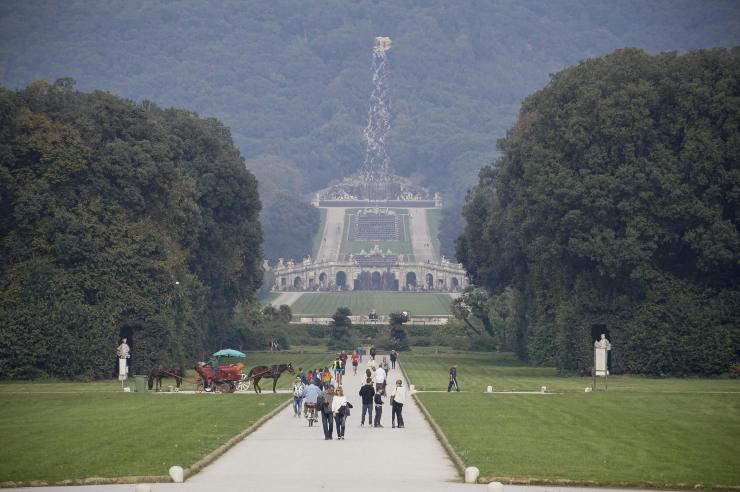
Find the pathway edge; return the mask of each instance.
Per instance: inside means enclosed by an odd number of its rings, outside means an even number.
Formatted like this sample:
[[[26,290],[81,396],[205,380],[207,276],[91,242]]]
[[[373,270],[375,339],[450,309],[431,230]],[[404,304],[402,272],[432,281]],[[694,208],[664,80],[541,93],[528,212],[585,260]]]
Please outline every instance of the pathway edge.
[[[276,415],[290,405],[292,398],[290,398],[277,406],[277,407],[261,417],[248,427],[235,436],[231,438],[213,451],[199,460],[191,466],[184,470],[184,479],[186,480],[199,472],[241,441],[254,432]]]
[[[460,477],[464,476],[465,468],[465,464],[461,457],[456,452],[449,441],[445,433],[433,418],[423,403],[414,392],[412,396],[427,421],[432,428],[437,438],[452,461]],[[402,364],[400,362],[399,364],[401,371],[409,386],[412,384],[410,379]]]

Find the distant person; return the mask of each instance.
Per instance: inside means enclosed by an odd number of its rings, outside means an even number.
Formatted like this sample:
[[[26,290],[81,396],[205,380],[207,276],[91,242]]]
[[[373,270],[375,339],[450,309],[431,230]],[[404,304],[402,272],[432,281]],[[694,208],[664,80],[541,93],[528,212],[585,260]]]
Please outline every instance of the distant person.
[[[391,368],[394,369],[396,368],[396,361],[398,357],[398,355],[396,351],[395,350],[391,350],[390,354]]]
[[[336,422],[337,436],[337,440],[344,440],[346,418],[348,415],[351,407],[344,394],[343,388],[338,387],[332,400],[331,410]]]
[[[300,377],[304,385],[307,385],[308,383],[308,378],[306,373],[301,366],[298,369],[298,374],[297,372],[298,377]]]
[[[371,346],[369,352],[371,358],[374,362],[377,351],[375,347],[373,346]]]
[[[458,393],[460,391],[459,386],[457,379],[457,370],[458,364],[454,364],[449,370],[449,378],[450,378],[447,391],[450,392],[453,387],[454,387]]]
[[[385,356],[383,358],[380,364],[380,367],[382,367],[386,374],[387,375],[390,369],[390,365]]]
[[[333,436],[334,422],[332,410],[333,400],[335,394],[333,386],[328,386],[323,395],[323,399],[321,407],[321,412],[323,431],[324,429],[325,440],[332,440]]]
[[[334,375],[334,380],[338,383],[336,384],[341,385],[341,361],[338,355],[337,357],[333,363],[332,367]]]
[[[382,428],[381,419],[384,394],[385,394],[384,390],[380,389],[382,390],[375,392],[374,399],[375,412],[375,416],[373,426],[377,428],[380,427]]]
[[[325,389],[330,386],[332,377],[330,371],[328,367],[325,367],[322,373],[321,378],[322,384],[324,389]]]
[[[373,379],[367,378],[365,384],[360,388],[359,394],[362,398],[362,408],[361,427],[364,426],[366,412],[368,416],[368,425],[373,426],[373,398],[376,392],[373,387],[372,380]]]
[[[302,381],[300,376],[296,376],[295,381],[293,385],[293,399],[294,417],[300,417],[302,405],[302,402],[305,396],[306,388],[305,384]]]
[[[353,374],[356,376],[360,358],[359,354],[355,351],[352,355],[351,359],[352,361],[353,370]]]
[[[396,386],[391,395],[392,415],[392,427],[395,428],[396,426],[395,422],[398,422],[397,428],[404,428],[404,422],[402,414],[403,406],[405,404],[407,393],[406,389],[403,385],[402,379],[396,380]]]
[[[356,348],[356,352],[359,357],[359,363],[362,363],[362,361],[364,353],[364,349],[361,345]]]
[[[386,377],[386,373],[382,366],[376,370],[375,375],[376,391],[382,389],[384,389],[385,385]]]

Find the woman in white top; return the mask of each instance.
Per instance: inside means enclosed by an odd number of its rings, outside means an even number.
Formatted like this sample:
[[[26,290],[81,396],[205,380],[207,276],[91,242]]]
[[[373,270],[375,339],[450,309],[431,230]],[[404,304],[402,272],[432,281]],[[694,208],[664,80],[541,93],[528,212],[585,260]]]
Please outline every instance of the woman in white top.
[[[392,427],[396,428],[395,422],[397,418],[398,421],[398,428],[404,428],[404,422],[402,414],[403,406],[406,400],[407,391],[403,384],[402,380],[398,379],[396,383],[396,387],[391,394],[391,398],[392,412],[391,416],[392,420]]]
[[[342,387],[338,387],[332,401],[332,413],[334,416],[336,424],[337,436],[337,440],[344,439],[345,425],[346,413],[348,406],[348,402],[344,394]]]

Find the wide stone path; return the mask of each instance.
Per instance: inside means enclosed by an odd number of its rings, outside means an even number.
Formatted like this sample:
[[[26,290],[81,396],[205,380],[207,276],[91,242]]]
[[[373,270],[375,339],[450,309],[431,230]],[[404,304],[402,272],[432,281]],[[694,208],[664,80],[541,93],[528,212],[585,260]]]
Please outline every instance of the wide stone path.
[[[321,262],[326,261],[337,261],[339,254],[344,232],[345,209],[340,207],[333,207],[331,208],[325,208],[326,212],[325,225],[323,233],[323,238],[317,254],[317,261]]]
[[[435,261],[436,259],[431,236],[428,224],[426,210],[424,209],[409,209],[410,215],[410,228],[411,240],[414,256],[417,262]]]

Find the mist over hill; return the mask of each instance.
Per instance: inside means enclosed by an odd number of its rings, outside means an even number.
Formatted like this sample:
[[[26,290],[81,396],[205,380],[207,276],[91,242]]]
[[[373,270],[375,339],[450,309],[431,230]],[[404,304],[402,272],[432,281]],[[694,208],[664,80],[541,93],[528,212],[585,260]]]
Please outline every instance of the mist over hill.
[[[729,1],[631,1],[609,2],[581,1],[475,1],[452,3],[439,0],[388,2],[366,0],[355,2],[223,2],[161,1],[155,2],[7,1],[0,4],[0,84],[18,89],[37,79],[75,78],[81,91],[103,89],[136,101],[151,100],[160,105],[185,107],[225,122],[250,169],[258,176],[263,197],[267,257],[296,256],[310,252],[311,226],[299,231],[280,216],[296,209],[306,224],[318,224],[318,214],[306,203],[309,193],[357,169],[363,161],[362,129],[366,122],[370,87],[370,51],[374,35],[390,36],[394,43],[391,52],[392,135],[388,144],[392,168],[422,185],[444,192],[452,211],[445,214],[443,253],[452,254],[451,241],[463,226],[457,210],[466,189],[475,183],[479,169],[494,158],[496,141],[513,125],[523,97],[547,84],[549,74],[589,57],[599,56],[628,45],[654,52],[740,44],[740,3]],[[299,243],[304,250],[288,247]]]

